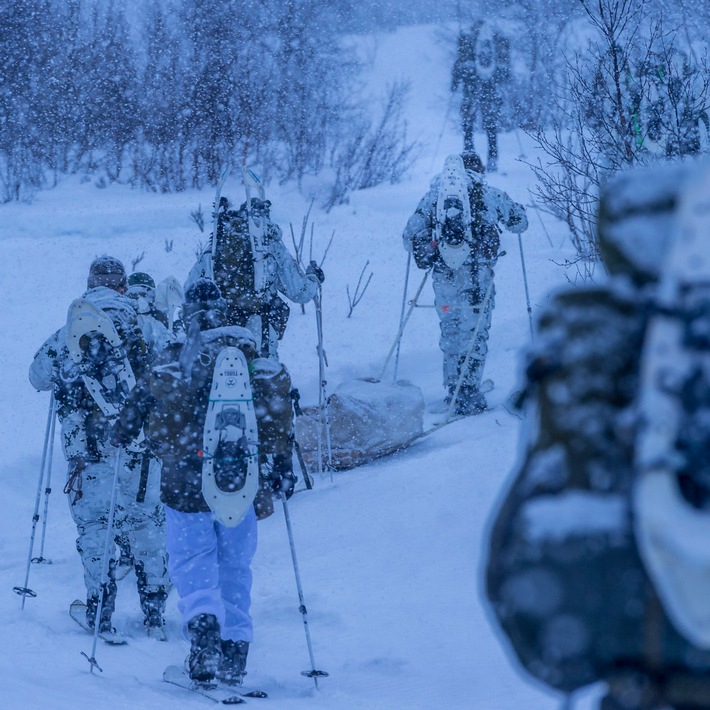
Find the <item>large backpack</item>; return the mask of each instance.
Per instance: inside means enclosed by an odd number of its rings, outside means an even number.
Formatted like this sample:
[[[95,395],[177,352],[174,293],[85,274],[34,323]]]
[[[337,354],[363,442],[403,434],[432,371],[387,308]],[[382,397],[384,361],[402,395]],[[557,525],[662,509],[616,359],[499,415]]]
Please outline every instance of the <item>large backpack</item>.
[[[169,345],[162,358],[167,364],[152,369],[151,390],[155,404],[149,423],[148,437],[156,444],[155,453],[173,455],[178,451],[203,451],[205,424],[213,396],[215,367],[222,353],[231,348],[242,351],[249,373],[249,383],[258,434],[258,443],[248,440],[249,455],[257,453],[261,464],[267,456],[290,455],[293,423],[290,377],[284,366],[271,360],[257,357],[253,335],[247,329],[237,326],[226,326],[200,332],[192,344],[189,337],[186,343]],[[261,475],[254,505],[259,520],[268,517],[273,511],[268,481]],[[226,482],[230,472],[224,467]],[[244,448],[237,441],[237,448]]]
[[[473,253],[475,258],[493,259],[497,256],[500,243],[500,233],[498,227],[486,220],[485,189],[484,183],[465,170],[462,158],[457,153],[447,157],[438,182],[435,210],[435,222],[433,238],[437,244],[439,255],[448,268],[453,269],[461,268]]]
[[[269,200],[251,199],[251,211],[260,221],[260,229],[250,229],[250,220],[245,203],[237,210],[229,210],[226,198],[222,198],[224,209],[220,210],[215,251],[213,262],[214,279],[227,303],[227,323],[246,327],[250,316],[257,315],[262,317],[262,330],[267,322],[274,330],[278,339],[283,338],[290,313],[289,305],[279,297],[273,284],[275,264],[269,252],[269,244],[278,234],[278,227],[272,223],[269,215],[270,205]],[[261,351],[263,351],[269,335],[265,331],[262,335]],[[255,258],[255,251],[259,253],[258,270]]]
[[[641,364],[649,327],[659,313],[659,277],[672,245],[677,200],[688,170],[676,166],[620,176],[610,185],[601,202],[599,245],[610,278],[599,285],[563,291],[553,296],[539,320],[535,341],[528,354],[525,385],[526,413],[519,464],[493,520],[488,543],[485,588],[495,616],[525,670],[551,687],[568,692],[603,679],[613,685],[632,674],[644,678],[656,697],[627,707],[652,708],[657,700],[685,707],[707,707],[694,702],[700,697],[710,697],[710,648],[694,643],[669,614],[637,529],[640,511],[634,499],[640,473],[637,448],[642,424],[639,403],[649,382]],[[695,388],[696,399],[705,397],[705,404],[685,411],[685,422],[696,435],[691,446],[676,440],[674,450],[666,453],[676,466],[677,481],[689,504],[704,505],[710,485],[702,476],[708,465],[699,466],[687,452],[709,447],[708,428],[701,434],[702,415],[710,405],[706,382],[705,390]],[[666,314],[682,324],[690,318],[679,306]]]
[[[236,324],[248,315],[261,313],[263,294],[258,294],[255,288],[254,262],[250,240],[247,209],[233,210],[226,209],[220,213],[214,257],[214,279],[227,302],[229,322]]]

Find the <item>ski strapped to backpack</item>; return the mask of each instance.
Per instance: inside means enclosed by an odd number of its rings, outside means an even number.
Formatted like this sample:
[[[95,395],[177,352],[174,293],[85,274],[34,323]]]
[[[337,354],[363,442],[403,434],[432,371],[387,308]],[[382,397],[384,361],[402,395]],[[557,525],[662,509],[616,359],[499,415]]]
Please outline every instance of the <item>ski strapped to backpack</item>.
[[[221,204],[221,193],[229,171],[229,166],[226,166],[223,171],[217,183],[214,203],[213,224],[209,250],[210,258],[206,263],[207,271],[204,276],[214,281],[214,257],[217,244],[218,232],[220,220]]]
[[[257,216],[252,203],[253,191],[258,195],[258,199],[263,202],[265,198],[265,191],[262,182],[251,169],[244,167],[242,172],[243,182],[245,187],[249,238],[251,243],[254,273],[254,291],[262,298],[266,288],[264,260],[266,252],[266,221],[263,215]]]
[[[251,507],[259,486],[258,441],[256,414],[246,358],[237,347],[226,347],[220,351],[216,358],[205,421],[203,439],[202,492],[207,504],[221,523],[228,527],[234,527],[240,523]]]
[[[167,320],[167,328],[172,334],[174,324],[176,319],[176,315],[184,300],[184,292],[182,286],[173,275],[167,277],[156,285],[154,307],[160,312],[164,314]],[[212,259],[211,264],[215,263]]]

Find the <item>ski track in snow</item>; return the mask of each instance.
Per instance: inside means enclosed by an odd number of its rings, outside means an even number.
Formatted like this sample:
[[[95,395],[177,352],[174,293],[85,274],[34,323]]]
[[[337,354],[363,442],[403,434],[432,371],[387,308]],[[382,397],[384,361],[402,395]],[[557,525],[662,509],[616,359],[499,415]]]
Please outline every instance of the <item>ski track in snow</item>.
[[[529,324],[516,234],[504,233],[496,281],[496,303],[485,375],[495,381],[489,413],[456,422],[414,443],[408,450],[354,470],[315,476],[315,490],[296,495],[289,504],[317,668],[330,672],[316,692],[313,681],[299,675],[309,664],[282,510],[259,525],[260,542],[254,565],[253,611],[256,637],[249,656],[247,685],[268,690],[271,699],[248,703],[281,710],[321,708],[345,710],[418,709],[547,710],[558,706],[559,698],[521,674],[490,619],[480,590],[486,526],[514,465],[520,421],[500,406],[519,382],[520,352],[529,341]],[[214,189],[158,196],[116,185],[104,190],[68,177],[55,190],[39,193],[33,203],[0,206],[0,281],[3,285],[5,327],[0,355],[4,453],[1,469],[5,510],[0,525],[0,606],[5,620],[0,655],[3,707],[65,710],[208,708],[210,701],[161,682],[163,668],[183,661],[189,646],[181,637],[175,592],[168,599],[166,644],[144,637],[133,573],[120,582],[115,625],[130,638],[128,646],[97,646],[96,657],[104,672],[91,672],[80,652],[90,653],[92,641],[68,615],[69,602],[84,595],[80,562],[74,547],[75,531],[61,490],[66,469],[56,437],[45,551],[52,564],[31,566],[29,585],[39,596],[27,599],[24,610],[11,587],[23,584],[49,399],[30,387],[26,374],[35,350],[65,319],[69,302],[83,292],[88,266],[95,256],[110,253],[127,264],[145,251],[140,267],[159,280],[171,274],[184,281],[202,236],[188,216],[200,204],[209,211]],[[314,209],[316,253],[322,252],[333,230],[336,236],[324,267],[323,321],[329,392],[341,381],[379,373],[398,327],[406,260],[400,232],[447,154],[461,149],[455,112],[445,121],[451,50],[436,40],[436,27],[406,27],[377,37],[371,84],[374,94],[396,79],[411,78],[410,135],[423,142],[422,156],[405,183],[362,191],[329,214]],[[415,309],[402,340],[398,376],[420,386],[428,403],[443,397],[437,318],[433,309]],[[563,262],[568,247],[561,227],[544,216],[552,247],[537,216],[529,211],[530,229],[523,236],[533,312],[543,305],[550,289],[565,283],[563,271],[551,261]],[[314,310],[310,303],[303,314],[296,304],[280,352],[306,405],[317,402],[318,372]],[[528,204],[532,175],[518,160],[519,140],[532,151],[526,136],[500,135],[501,171],[488,179],[518,201]],[[298,228],[311,200],[290,186],[266,188],[290,248],[289,221]],[[367,259],[374,279],[350,319],[345,287],[353,288]],[[230,175],[223,194],[242,200],[243,187]],[[410,298],[424,274],[411,268]],[[433,292],[427,283],[420,302],[433,303]],[[40,521],[33,554],[38,555],[42,528]]]

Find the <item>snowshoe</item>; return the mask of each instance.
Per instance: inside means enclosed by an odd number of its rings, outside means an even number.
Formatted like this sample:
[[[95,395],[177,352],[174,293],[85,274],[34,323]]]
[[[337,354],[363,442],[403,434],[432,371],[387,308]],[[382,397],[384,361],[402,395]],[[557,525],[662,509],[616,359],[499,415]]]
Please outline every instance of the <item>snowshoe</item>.
[[[248,368],[244,354],[237,347],[225,347],[216,357],[204,427],[203,443],[202,491],[207,504],[220,522],[229,527],[237,526],[251,508],[259,485],[259,470],[257,454],[257,424]]]

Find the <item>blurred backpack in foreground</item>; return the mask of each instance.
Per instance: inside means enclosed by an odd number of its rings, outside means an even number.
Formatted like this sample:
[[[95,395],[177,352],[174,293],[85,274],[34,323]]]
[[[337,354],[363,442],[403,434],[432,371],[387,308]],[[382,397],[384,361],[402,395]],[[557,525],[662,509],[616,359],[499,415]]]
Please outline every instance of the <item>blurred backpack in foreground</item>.
[[[710,707],[710,463],[707,454],[710,443],[710,164],[684,164],[621,174],[608,187],[601,200],[599,248],[610,277],[602,283],[558,292],[542,315],[526,372],[527,420],[520,448],[519,466],[491,525],[486,573],[487,594],[494,614],[526,672],[551,687],[567,693],[602,680],[609,686],[601,710]]]

